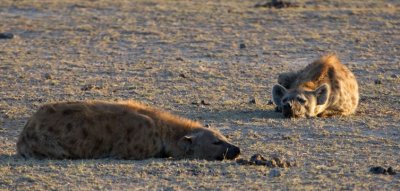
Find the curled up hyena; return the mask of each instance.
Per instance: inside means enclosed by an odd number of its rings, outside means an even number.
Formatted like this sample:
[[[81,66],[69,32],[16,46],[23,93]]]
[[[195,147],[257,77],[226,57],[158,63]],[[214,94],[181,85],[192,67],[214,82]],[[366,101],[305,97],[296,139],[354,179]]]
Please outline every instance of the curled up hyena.
[[[278,83],[272,89],[273,101],[277,107],[277,111],[281,111],[285,117],[309,117],[320,116],[343,115],[348,115],[354,113],[358,105],[359,99],[358,85],[355,77],[351,71],[339,61],[335,55],[326,55],[310,64],[305,68],[299,71],[279,74]]]
[[[166,112],[131,101],[114,103],[97,101],[85,102],[67,102],[48,104],[41,107],[29,120],[20,135],[17,145],[17,152],[20,156],[37,158],[66,159],[112,158],[123,159],[142,159],[156,157],[165,157],[213,160],[234,159],[240,154],[240,149],[228,142],[226,138],[216,130],[203,127],[197,122],[175,116]]]

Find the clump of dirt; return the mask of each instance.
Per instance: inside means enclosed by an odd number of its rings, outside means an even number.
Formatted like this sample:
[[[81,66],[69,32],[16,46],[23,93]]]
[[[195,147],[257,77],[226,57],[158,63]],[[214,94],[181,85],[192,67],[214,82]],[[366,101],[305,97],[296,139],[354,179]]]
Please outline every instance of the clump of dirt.
[[[265,157],[260,154],[255,154],[249,159],[251,160],[242,159],[238,159],[235,161],[239,164],[244,165],[258,165],[267,166],[271,168],[279,167],[282,168],[287,168],[295,166],[297,166],[296,162],[287,160],[283,157],[276,156],[270,157],[270,159],[265,158]]]
[[[277,8],[277,9],[293,7],[299,7],[299,4],[290,2],[288,2],[280,0],[272,0],[271,2],[259,3],[258,3],[253,7],[258,8],[262,7],[271,8]]]
[[[391,167],[388,167],[386,170],[384,167],[380,166],[375,166],[370,168],[370,172],[374,174],[380,174],[391,175],[395,175],[397,174],[395,170]]]

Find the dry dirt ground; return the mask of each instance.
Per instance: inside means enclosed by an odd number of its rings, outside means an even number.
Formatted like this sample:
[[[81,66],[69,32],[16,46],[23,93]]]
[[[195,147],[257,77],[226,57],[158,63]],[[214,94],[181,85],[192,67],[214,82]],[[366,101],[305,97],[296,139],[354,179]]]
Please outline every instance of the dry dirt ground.
[[[400,13],[400,2],[395,0],[339,1],[296,1],[299,6],[281,9],[255,8],[254,5],[263,1],[224,0],[220,1],[96,1],[74,1],[0,0],[0,31],[15,34],[13,39],[0,39],[0,190],[86,190],[101,189],[126,190],[300,190],[320,189],[339,190],[400,190],[400,175],[377,175],[369,172],[370,167],[377,165],[394,168],[400,172]],[[214,162],[195,160],[148,159],[143,161],[115,160],[24,160],[15,156],[15,143],[28,117],[43,103],[68,100],[88,100],[92,99],[109,100],[134,99],[210,125],[218,129],[243,150],[242,157],[246,159],[257,152],[265,156],[278,155],[298,162],[298,166],[280,170],[281,177],[270,176],[271,169],[264,166],[242,166],[232,161]],[[356,75],[360,83],[361,101],[357,113],[349,117],[302,119],[283,119],[269,102],[271,89],[279,72],[299,69],[326,52],[335,52]],[[203,100],[211,105],[195,105]],[[249,103],[254,98],[255,104]]]

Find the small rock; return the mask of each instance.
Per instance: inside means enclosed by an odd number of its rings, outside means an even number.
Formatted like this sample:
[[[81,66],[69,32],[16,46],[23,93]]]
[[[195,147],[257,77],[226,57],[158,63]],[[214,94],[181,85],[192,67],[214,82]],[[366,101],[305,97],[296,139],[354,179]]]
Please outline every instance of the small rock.
[[[45,73],[44,76],[45,79],[52,79],[52,77],[49,73]]]
[[[386,174],[386,169],[380,166],[375,166],[377,167],[372,167],[370,168],[370,172],[376,174]]]
[[[12,39],[14,36],[12,33],[0,33],[0,39]]]
[[[206,100],[201,100],[201,104],[204,105],[212,105],[210,103],[205,101]]]
[[[282,176],[282,175],[279,169],[273,168],[275,169],[271,169],[269,173],[269,177],[278,177]]]
[[[95,86],[90,84],[86,85],[85,85],[80,89],[83,91],[88,91],[94,89]]]
[[[201,104],[196,101],[194,101],[190,104],[194,105],[198,105],[197,106]]]
[[[391,167],[390,166],[387,170],[387,173],[390,175],[396,175],[397,174],[393,168]]]
[[[242,42],[239,46],[240,49],[242,49],[246,48],[246,45],[243,43]]]
[[[392,73],[391,78],[397,79],[398,78],[400,78],[400,74],[393,74]]]
[[[378,84],[382,84],[382,81],[380,79],[376,79],[375,81],[374,79],[374,83],[378,85]]]
[[[179,74],[179,76],[183,78],[187,78],[188,77],[184,74]]]
[[[281,0],[272,0],[271,2],[263,3],[259,3],[254,6],[256,8],[262,7],[271,8],[276,8],[278,9],[292,7],[299,7],[299,4],[294,3],[290,2],[286,2]]]
[[[266,164],[267,166],[271,168],[278,167],[278,166],[275,161],[276,160],[268,160]]]
[[[251,162],[254,162],[258,160],[265,160],[263,161],[267,160],[260,154],[254,154],[250,159]]]
[[[179,61],[184,61],[184,59],[180,57],[177,57],[176,60]]]
[[[251,98],[249,101],[250,104],[256,104],[257,102],[256,98]]]

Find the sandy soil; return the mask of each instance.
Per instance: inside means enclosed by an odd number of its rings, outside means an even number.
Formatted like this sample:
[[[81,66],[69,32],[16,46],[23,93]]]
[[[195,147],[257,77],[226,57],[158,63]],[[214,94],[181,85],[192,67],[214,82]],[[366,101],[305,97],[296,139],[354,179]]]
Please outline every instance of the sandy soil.
[[[369,172],[369,168],[376,165],[387,167],[391,166],[400,172],[400,53],[400,2],[395,0],[339,1],[312,1],[298,0],[300,7],[280,9],[255,8],[254,5],[264,1],[143,1],[67,1],[2,0],[0,4],[0,31],[15,34],[13,39],[0,39],[0,190],[65,190],[120,189],[192,190],[307,190],[311,189],[378,190],[400,190],[400,175],[376,175]],[[37,161],[21,159],[15,156],[15,144],[17,137],[28,117],[43,103],[57,101],[90,99],[113,100],[135,99],[148,104],[162,107],[174,113],[209,124],[223,132],[234,143],[240,146],[243,152],[242,157],[247,158],[256,153],[266,156],[277,155],[296,160],[299,166],[279,170],[282,175],[278,177],[269,176],[271,169],[263,166],[243,166],[231,161],[219,162],[151,159],[142,161],[90,160]],[[271,89],[279,72],[299,69],[326,52],[335,52],[357,77],[361,88],[361,101],[357,114],[348,117],[284,120],[269,102]],[[191,104],[205,99],[210,105]],[[255,98],[256,104],[248,103]]]

